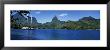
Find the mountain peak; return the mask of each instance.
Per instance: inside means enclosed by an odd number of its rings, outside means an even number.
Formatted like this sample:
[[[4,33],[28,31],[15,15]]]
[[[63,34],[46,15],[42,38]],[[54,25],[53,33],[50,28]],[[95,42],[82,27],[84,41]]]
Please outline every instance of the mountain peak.
[[[91,21],[97,20],[91,16],[87,17],[84,17],[78,20],[81,21],[90,21],[93,20]]]
[[[52,21],[55,22],[55,21],[59,21],[56,15],[55,17],[53,17]]]

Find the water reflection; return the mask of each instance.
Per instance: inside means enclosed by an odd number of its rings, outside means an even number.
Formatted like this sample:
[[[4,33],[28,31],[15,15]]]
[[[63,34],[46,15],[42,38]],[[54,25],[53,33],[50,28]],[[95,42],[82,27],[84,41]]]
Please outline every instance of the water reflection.
[[[61,30],[59,29],[60,30],[50,29],[46,29],[48,30],[44,29],[32,30],[26,30],[16,29],[12,29],[11,32],[11,40],[100,40],[100,31],[98,30]]]

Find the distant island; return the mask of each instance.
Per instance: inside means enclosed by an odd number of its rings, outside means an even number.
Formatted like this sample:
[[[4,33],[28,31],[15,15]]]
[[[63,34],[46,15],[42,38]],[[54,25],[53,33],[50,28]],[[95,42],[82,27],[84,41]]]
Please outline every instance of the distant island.
[[[11,28],[14,29],[67,29],[78,30],[82,29],[80,30],[86,29],[84,30],[92,29],[96,29],[94,30],[99,29],[100,29],[100,19],[96,19],[91,16],[85,17],[82,18],[77,21],[70,21],[72,20],[65,21],[61,21],[56,17],[58,16],[55,16],[53,17],[51,22],[41,23],[37,22],[37,19],[35,17],[27,16],[26,15],[30,12],[28,11],[17,11],[17,13],[13,15],[12,13],[13,13],[12,11],[10,17],[11,15]]]

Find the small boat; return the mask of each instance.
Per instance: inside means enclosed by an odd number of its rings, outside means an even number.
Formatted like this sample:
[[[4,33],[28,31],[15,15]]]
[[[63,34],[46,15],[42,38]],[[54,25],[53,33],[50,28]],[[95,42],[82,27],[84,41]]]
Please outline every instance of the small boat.
[[[28,29],[30,27],[22,27],[22,29]]]

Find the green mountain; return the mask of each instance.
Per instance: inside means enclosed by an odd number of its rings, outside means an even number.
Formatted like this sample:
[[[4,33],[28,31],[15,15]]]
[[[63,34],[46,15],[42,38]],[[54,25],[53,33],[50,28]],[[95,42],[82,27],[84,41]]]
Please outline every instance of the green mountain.
[[[35,17],[27,16],[28,13],[29,15],[29,11],[14,11],[16,12],[11,12],[11,16],[10,14],[11,18],[11,28],[16,29],[23,29],[21,28],[25,27],[29,29],[31,28],[38,29],[70,29],[77,30],[82,29],[80,30],[85,29],[100,29],[100,19],[96,19],[91,16],[87,17],[84,17],[80,19],[77,21],[70,21],[72,20],[65,21],[61,21],[56,17],[58,16],[55,16],[53,17],[51,22],[47,22],[42,24],[43,23],[38,23],[36,18]]]

